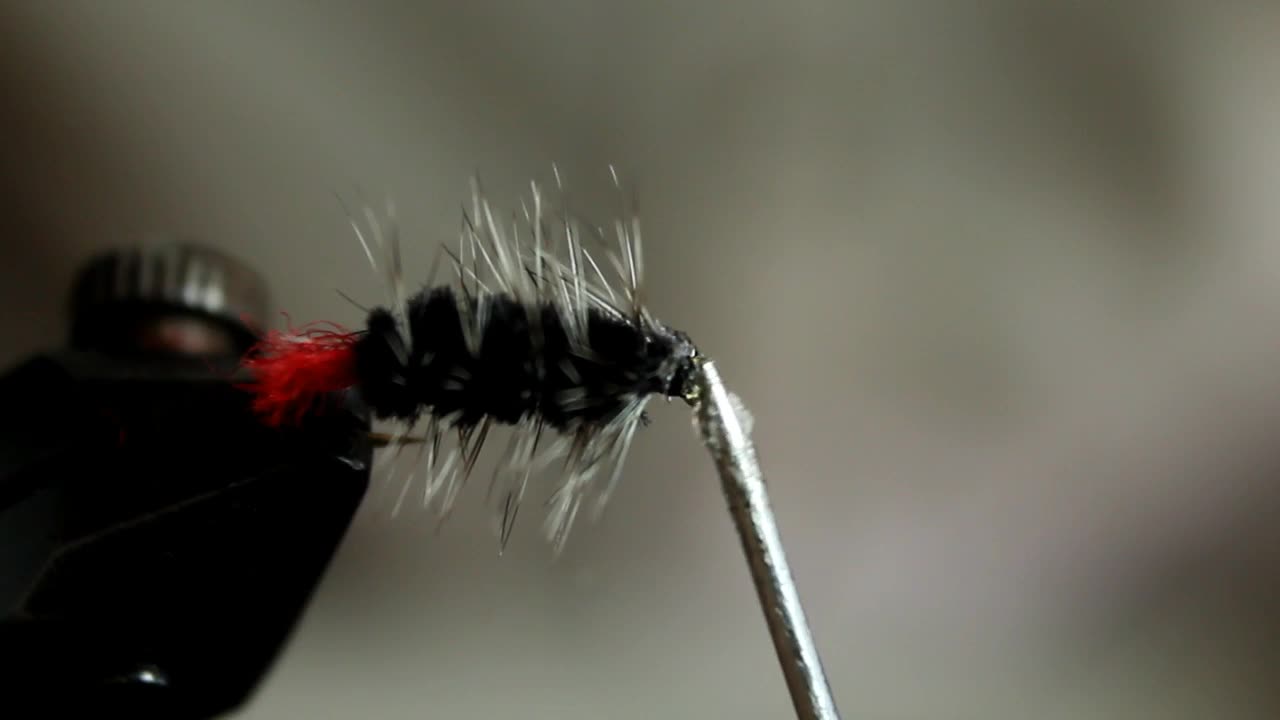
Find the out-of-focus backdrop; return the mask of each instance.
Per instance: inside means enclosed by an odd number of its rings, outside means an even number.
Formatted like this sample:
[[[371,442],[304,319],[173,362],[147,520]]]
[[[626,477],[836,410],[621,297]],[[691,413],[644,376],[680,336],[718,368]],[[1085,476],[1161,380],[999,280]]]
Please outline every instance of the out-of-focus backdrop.
[[[607,165],[616,164],[641,201],[653,308],[697,339],[756,415],[757,440],[791,559],[845,718],[1270,718],[1280,711],[1280,484],[1280,11],[1266,3],[919,1],[679,3],[669,2],[29,2],[0,5],[0,338],[5,365],[65,338],[64,298],[74,270],[92,250],[155,236],[195,237],[239,255],[269,276],[274,307],[295,317],[357,323],[362,315],[335,291],[369,303],[382,299],[336,197],[394,198],[408,243],[408,267],[425,269],[437,243],[454,238],[472,173],[508,208],[557,162],[579,208],[612,212]],[[506,555],[498,557],[481,488],[472,488],[438,534],[428,514],[363,511],[283,658],[240,718],[783,718],[789,703],[712,470],[680,405],[659,406],[601,523],[581,523],[555,563],[529,511]]]

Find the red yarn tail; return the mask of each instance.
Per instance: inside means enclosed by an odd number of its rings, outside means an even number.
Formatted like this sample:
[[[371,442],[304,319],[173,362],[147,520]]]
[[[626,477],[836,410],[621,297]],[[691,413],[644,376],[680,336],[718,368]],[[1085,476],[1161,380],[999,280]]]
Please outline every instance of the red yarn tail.
[[[354,352],[357,335],[335,325],[326,330],[314,325],[285,332],[272,330],[246,354],[241,364],[255,375],[254,381],[244,387],[254,395],[252,406],[268,425],[277,426],[298,422],[326,395],[349,388],[357,383]]]

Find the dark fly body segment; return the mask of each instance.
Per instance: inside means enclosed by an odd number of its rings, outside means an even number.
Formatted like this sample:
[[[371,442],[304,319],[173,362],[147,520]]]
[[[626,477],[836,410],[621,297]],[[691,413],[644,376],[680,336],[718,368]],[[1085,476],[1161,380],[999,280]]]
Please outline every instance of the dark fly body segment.
[[[398,426],[385,453],[395,466],[407,444],[418,445],[394,506],[399,509],[417,480],[424,505],[439,497],[440,510],[446,513],[474,468],[491,426],[509,426],[512,435],[490,483],[489,496],[497,498],[502,542],[506,541],[532,474],[563,459],[561,481],[548,502],[547,532],[558,550],[587,494],[594,495],[598,512],[616,484],[636,431],[646,422],[645,405],[655,396],[691,399],[690,380],[700,357],[688,337],[654,318],[643,304],[643,262],[638,221],[633,214],[606,228],[584,225],[562,212],[548,212],[538,186],[532,185],[532,196],[510,220],[500,222],[476,185],[455,250],[443,248],[437,257],[450,259],[454,281],[406,295],[396,223],[390,209],[384,221],[368,210],[350,223],[373,270],[384,276],[388,302],[368,315],[365,328],[354,333],[322,326],[269,334],[245,363],[257,378],[254,404],[269,422],[279,423],[306,411],[320,395],[342,389],[356,390],[375,415]]]
[[[586,341],[581,347],[572,342],[555,307],[546,302],[532,311],[508,295],[492,294],[460,303],[455,287],[443,286],[425,290],[407,301],[408,339],[402,335],[393,313],[381,308],[370,313],[366,331],[354,346],[356,371],[363,400],[378,417],[414,422],[426,412],[437,418],[451,418],[455,428],[475,427],[487,419],[507,426],[534,419],[562,433],[580,426],[602,426],[621,415],[638,398],[654,394],[682,398],[694,348],[685,334],[665,328],[646,329],[619,315],[594,308],[587,310]],[[464,316],[485,318],[477,353],[468,348],[463,328]]]

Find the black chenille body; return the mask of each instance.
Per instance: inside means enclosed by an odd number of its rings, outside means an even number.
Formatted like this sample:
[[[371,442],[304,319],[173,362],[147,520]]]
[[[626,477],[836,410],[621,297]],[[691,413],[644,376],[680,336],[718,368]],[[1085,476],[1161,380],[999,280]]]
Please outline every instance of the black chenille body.
[[[537,323],[530,323],[530,313],[514,298],[505,294],[486,294],[459,304],[456,287],[438,287],[425,290],[407,302],[409,337],[405,338],[392,314],[382,308],[371,312],[365,332],[355,346],[356,371],[363,400],[378,417],[411,420],[429,414],[465,429],[486,419],[510,426],[532,417],[557,430],[610,422],[637,396],[656,394],[682,398],[694,350],[685,334],[663,327],[654,328],[593,306],[586,312],[585,341],[573,342],[560,312],[549,302],[536,308]],[[478,334],[477,350],[469,349],[463,327],[480,316]]]

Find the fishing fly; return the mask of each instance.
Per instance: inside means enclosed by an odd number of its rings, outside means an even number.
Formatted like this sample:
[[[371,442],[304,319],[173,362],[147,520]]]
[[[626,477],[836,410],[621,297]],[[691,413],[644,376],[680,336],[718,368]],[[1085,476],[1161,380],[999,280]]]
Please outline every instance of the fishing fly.
[[[253,407],[268,425],[297,422],[334,392],[354,391],[375,418],[396,424],[389,443],[397,455],[411,436],[419,437],[417,455],[395,506],[399,508],[419,472],[423,477],[422,503],[438,500],[444,514],[472,474],[492,425],[510,426],[511,438],[498,462],[490,490],[498,499],[500,544],[505,547],[533,474],[559,459],[564,461],[560,484],[549,500],[545,531],[558,553],[585,499],[594,493],[596,510],[602,509],[618,482],[635,433],[647,420],[645,408],[654,396],[695,400],[694,373],[701,356],[687,335],[657,320],[644,305],[644,267],[639,219],[633,210],[607,228],[584,223],[562,208],[550,209],[537,182],[530,183],[531,195],[509,222],[501,222],[475,180],[470,209],[464,209],[457,248],[441,245],[423,290],[406,294],[395,208],[389,207],[384,221],[366,208],[363,224],[351,215],[351,226],[372,269],[383,277],[388,304],[369,310],[363,328],[352,331],[327,323],[268,333],[242,362],[252,374]],[[431,285],[443,257],[453,271],[449,283]]]

